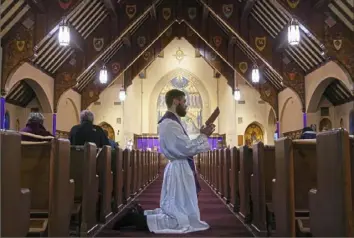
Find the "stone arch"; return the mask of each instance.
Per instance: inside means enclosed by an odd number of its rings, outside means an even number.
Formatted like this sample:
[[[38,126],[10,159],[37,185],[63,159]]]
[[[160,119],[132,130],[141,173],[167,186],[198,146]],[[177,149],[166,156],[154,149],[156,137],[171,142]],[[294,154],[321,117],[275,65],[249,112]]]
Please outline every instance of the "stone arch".
[[[326,78],[319,82],[319,83],[313,92],[308,102],[307,111],[307,113],[313,113],[317,112],[318,108],[318,106],[325,91],[329,84],[330,84],[335,80],[339,81],[344,87],[345,85],[342,81],[338,79],[333,77],[328,77],[330,78]]]
[[[107,131],[108,131],[108,138],[114,141],[115,141],[115,132],[113,128],[109,123],[105,122],[102,122],[98,125],[103,129]]]
[[[247,126],[244,132],[244,139],[245,145],[251,145],[257,141],[261,141],[264,142],[264,140],[267,136],[266,130],[265,129],[263,125],[257,121],[253,121]],[[254,136],[256,137],[253,137]]]
[[[177,76],[181,76],[186,78],[191,81],[200,94],[203,102],[203,118],[207,118],[209,115],[211,110],[209,104],[210,106],[210,101],[209,94],[206,88],[200,79],[195,75],[189,71],[181,68],[177,68],[170,71],[163,76],[155,85],[150,95],[150,99],[149,100],[150,104],[150,108],[149,112],[150,123],[149,127],[151,132],[157,131],[157,102],[159,94],[169,81]]]
[[[80,118],[79,114],[80,114],[79,106],[77,102],[75,103],[76,100],[73,99],[73,96],[71,92],[73,90],[69,89],[60,96],[62,97],[59,98],[56,110],[57,116],[57,129],[60,130],[65,131],[69,131],[74,125],[79,124]]]
[[[302,129],[303,125],[302,124],[302,117],[303,109],[302,107],[303,105],[298,95],[292,89],[288,88],[281,92],[282,93],[280,94],[284,96],[279,96],[279,106],[280,114],[279,112],[280,132],[282,133],[299,129]],[[291,106],[291,111],[290,109]]]
[[[44,113],[53,113],[54,87],[54,79],[33,66],[26,62],[23,63],[9,75],[5,82],[4,89],[7,92],[9,92],[13,86],[17,83],[22,80],[26,80],[26,81],[32,88],[36,94],[38,98],[39,103],[40,103]]]
[[[305,84],[306,106],[306,111],[310,113],[316,111],[317,107],[314,111],[314,107],[316,107],[324,91],[329,84],[331,82],[335,79],[340,81],[344,85],[352,92],[353,86],[353,80],[347,71],[341,65],[334,61],[330,61],[323,66],[312,72],[305,77]]]

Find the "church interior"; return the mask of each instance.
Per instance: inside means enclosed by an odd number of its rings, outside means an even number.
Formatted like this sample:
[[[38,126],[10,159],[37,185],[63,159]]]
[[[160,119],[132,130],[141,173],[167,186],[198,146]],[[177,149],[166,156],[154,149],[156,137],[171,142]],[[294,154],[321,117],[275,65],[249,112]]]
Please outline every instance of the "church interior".
[[[9,237],[38,236],[122,236],[139,237],[164,235],[131,231],[117,231],[111,228],[115,222],[121,219],[130,205],[137,201],[149,209],[158,207],[164,168],[167,162],[160,150],[158,134],[158,122],[167,110],[165,95],[171,89],[180,89],[185,93],[188,107],[187,115],[182,118],[182,124],[191,139],[196,138],[205,122],[217,106],[221,112],[215,123],[215,132],[208,138],[210,150],[194,156],[202,191],[198,198],[202,218],[212,229],[187,235],[211,237],[223,236],[236,237],[261,236],[318,236],[349,237],[354,235],[354,6],[354,0],[100,0],[1,0],[0,33],[0,84],[1,88],[0,109],[1,200],[1,236]],[[80,114],[84,109],[94,114],[94,124],[103,129],[115,146],[100,146],[90,143],[80,146],[70,145],[70,130],[81,123]],[[43,114],[43,125],[49,136],[35,135],[36,141],[23,140],[30,113]],[[311,131],[316,137],[303,138],[306,130]]]

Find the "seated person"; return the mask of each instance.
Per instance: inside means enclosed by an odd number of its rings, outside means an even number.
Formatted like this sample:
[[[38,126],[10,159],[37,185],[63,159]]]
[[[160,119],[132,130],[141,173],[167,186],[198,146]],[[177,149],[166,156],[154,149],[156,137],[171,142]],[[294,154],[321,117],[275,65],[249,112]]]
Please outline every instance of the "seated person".
[[[301,136],[300,139],[316,139],[316,131],[315,133],[311,127],[306,127],[302,129],[304,130],[303,131]]]
[[[20,132],[22,141],[43,141],[50,140],[54,138],[52,134],[45,129],[43,125],[44,120],[44,116],[40,113],[38,112],[31,112],[29,115],[26,126],[27,127],[23,128]]]
[[[100,148],[104,146],[105,145],[110,145],[108,138],[105,134],[102,128],[98,126],[93,124],[94,118],[94,117],[93,113],[88,110],[85,110],[80,113],[80,124],[78,125],[73,126],[69,134],[69,139],[71,143],[71,145],[83,145],[87,142],[90,142],[95,143],[98,148]]]
[[[117,149],[118,148],[117,143],[108,137],[108,131],[106,130],[104,130],[104,132],[107,137],[109,141],[109,143],[112,149]]]

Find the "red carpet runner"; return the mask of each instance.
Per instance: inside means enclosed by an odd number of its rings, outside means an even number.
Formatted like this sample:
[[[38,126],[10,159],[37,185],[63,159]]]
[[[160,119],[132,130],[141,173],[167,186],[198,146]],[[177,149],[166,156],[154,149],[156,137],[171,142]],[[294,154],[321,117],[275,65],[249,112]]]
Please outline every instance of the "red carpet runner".
[[[201,219],[210,225],[210,229],[205,231],[189,233],[182,236],[195,237],[254,237],[247,229],[228,209],[213,192],[203,180],[200,180],[202,190],[199,197],[199,204],[201,215]],[[154,209],[159,207],[160,194],[163,176],[162,175],[139,196],[138,200],[144,209]],[[99,237],[150,237],[154,236],[159,237],[176,237],[176,235],[165,235],[159,234],[159,235],[147,232],[140,232],[127,230],[119,231],[105,229],[99,235]]]

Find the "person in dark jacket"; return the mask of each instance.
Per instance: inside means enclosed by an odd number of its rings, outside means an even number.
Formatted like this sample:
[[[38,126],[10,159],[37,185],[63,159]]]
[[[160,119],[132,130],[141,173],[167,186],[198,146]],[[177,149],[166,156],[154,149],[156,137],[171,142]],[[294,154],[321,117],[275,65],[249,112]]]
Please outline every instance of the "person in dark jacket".
[[[87,142],[90,142],[95,143],[98,148],[100,148],[104,146],[105,145],[110,145],[108,138],[105,134],[102,128],[98,126],[93,124],[94,118],[94,116],[92,112],[88,110],[85,110],[81,112],[80,117],[80,124],[78,125],[73,126],[69,134],[69,139],[71,143],[71,145],[83,145]]]
[[[316,139],[316,131],[315,133],[311,127],[306,127],[304,128],[303,129],[302,134],[300,138],[301,139]]]
[[[44,117],[41,113],[37,112],[31,112],[29,115],[27,122],[26,127],[21,130],[20,129],[21,139],[24,141],[43,141],[50,140],[54,138],[52,134],[46,130],[44,126],[43,127]]]

